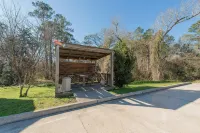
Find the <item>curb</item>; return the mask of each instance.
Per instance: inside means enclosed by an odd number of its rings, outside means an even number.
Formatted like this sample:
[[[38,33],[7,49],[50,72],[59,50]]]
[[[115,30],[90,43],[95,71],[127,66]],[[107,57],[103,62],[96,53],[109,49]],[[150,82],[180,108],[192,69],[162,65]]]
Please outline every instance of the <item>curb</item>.
[[[96,100],[93,100],[85,102],[74,103],[61,106],[59,106],[47,109],[40,110],[32,112],[28,112],[6,116],[0,117],[0,126],[6,124],[12,123],[15,122],[29,119],[44,116],[60,112],[69,111],[75,109],[87,107],[93,105],[95,105],[109,101],[110,101],[127,97],[132,96],[144,94],[154,92],[168,89],[172,88],[187,85],[192,83],[187,82],[185,83],[183,83],[171,86],[158,88],[154,88],[141,91],[126,93],[128,94],[123,94],[110,97],[100,99]]]

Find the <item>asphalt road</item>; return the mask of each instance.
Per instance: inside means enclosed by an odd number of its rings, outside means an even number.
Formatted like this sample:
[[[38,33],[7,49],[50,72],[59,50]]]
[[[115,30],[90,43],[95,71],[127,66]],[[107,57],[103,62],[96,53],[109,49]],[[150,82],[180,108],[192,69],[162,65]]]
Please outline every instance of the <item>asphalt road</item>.
[[[123,99],[112,101],[102,104],[90,107],[69,112],[62,113],[45,117],[37,118],[29,120],[14,123],[2,126],[0,126],[0,133],[13,133],[17,132],[34,133],[200,133],[200,84],[192,84],[186,86],[178,87],[171,89],[138,96],[130,97]]]

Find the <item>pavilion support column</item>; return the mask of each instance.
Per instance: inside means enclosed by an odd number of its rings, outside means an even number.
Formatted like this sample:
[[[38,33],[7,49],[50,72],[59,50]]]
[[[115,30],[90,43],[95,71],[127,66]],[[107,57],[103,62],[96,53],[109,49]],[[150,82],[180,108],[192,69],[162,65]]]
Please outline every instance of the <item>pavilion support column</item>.
[[[110,79],[111,77],[110,82],[110,86],[113,87],[114,85],[114,52],[113,50],[110,56],[110,67],[111,65],[110,70]]]
[[[60,88],[59,81],[59,45],[56,45],[56,66],[55,79],[55,87],[56,85],[55,90],[55,97],[57,97],[57,95],[59,92],[59,86]]]

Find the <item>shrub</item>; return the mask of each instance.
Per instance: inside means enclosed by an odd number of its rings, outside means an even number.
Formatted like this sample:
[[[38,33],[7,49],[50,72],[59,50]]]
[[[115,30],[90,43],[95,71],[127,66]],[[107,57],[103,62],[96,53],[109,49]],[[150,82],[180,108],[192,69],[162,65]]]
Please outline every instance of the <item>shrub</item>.
[[[1,64],[1,65],[0,69],[1,67],[0,74],[0,85],[8,86],[11,85],[15,84],[17,81],[17,77],[12,70],[10,65],[6,64]]]
[[[118,42],[114,48],[115,52],[114,67],[114,71],[115,75],[114,80],[115,80],[115,84],[117,87],[121,87],[126,84],[130,83],[132,80],[132,72],[133,68],[134,60],[133,56],[130,54],[129,50],[124,42]]]
[[[189,81],[193,80],[198,79],[199,76],[198,69],[194,64],[192,64],[186,60],[180,59],[174,59],[176,60],[172,60],[165,62],[164,78],[168,80],[174,80]]]

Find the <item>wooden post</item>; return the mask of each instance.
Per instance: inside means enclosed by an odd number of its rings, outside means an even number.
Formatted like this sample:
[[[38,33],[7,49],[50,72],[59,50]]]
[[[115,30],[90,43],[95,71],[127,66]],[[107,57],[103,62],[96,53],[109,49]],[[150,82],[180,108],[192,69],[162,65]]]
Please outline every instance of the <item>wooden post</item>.
[[[56,85],[55,92],[55,96],[59,93],[58,90],[60,86],[59,85],[59,45],[56,45],[56,66],[55,79],[55,87]]]
[[[111,82],[110,85],[112,88],[114,85],[114,52],[113,50],[110,56],[110,66],[111,64],[110,75],[111,73],[110,78],[111,78],[110,81]]]

